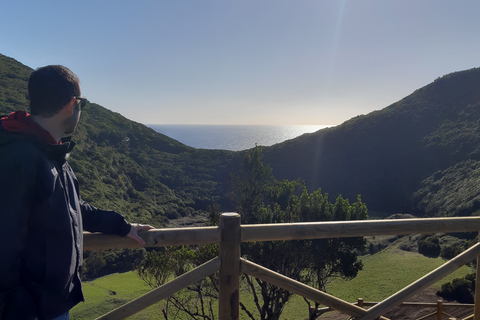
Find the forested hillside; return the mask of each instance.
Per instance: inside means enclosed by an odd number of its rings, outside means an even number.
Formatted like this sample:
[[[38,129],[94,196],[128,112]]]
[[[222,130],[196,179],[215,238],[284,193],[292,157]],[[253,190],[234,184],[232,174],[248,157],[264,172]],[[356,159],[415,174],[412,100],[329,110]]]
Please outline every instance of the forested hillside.
[[[420,215],[469,215],[480,209],[480,68],[445,75],[401,100],[381,110],[353,118],[339,126],[303,136],[277,145],[265,150],[266,162],[270,163],[277,178],[289,178],[302,177],[310,188],[319,188],[333,195],[340,193],[352,200],[359,193],[370,209],[392,213],[399,212],[414,213]]]
[[[420,215],[470,215],[480,209],[480,67],[443,76],[401,100],[379,111],[356,117],[338,126],[302,136],[264,149],[264,162],[270,164],[277,179],[304,179],[311,192],[320,188],[335,198],[340,194],[354,202],[359,194],[370,210],[392,213],[402,212]],[[129,120],[96,104],[88,104],[73,139],[79,143],[70,158],[81,184],[83,197],[95,205],[118,210],[132,219],[161,226],[173,218],[203,214],[213,202],[221,202],[223,211],[231,209],[226,200],[229,173],[237,170],[242,162],[244,152],[193,149],[142,125]],[[10,58],[0,55],[0,115],[28,107],[26,85],[31,69]]]
[[[226,193],[224,189],[236,153],[228,151],[198,150],[184,145],[141,124],[129,120],[94,103],[89,103],[82,114],[79,126],[72,138],[77,144],[69,160],[76,173],[80,183],[83,198],[99,207],[117,210],[133,221],[149,223],[159,227],[167,224],[169,220],[181,217],[202,215],[213,202],[222,202],[221,196]],[[27,84],[31,69],[10,58],[0,55],[0,114],[8,115],[11,111],[28,109]]]

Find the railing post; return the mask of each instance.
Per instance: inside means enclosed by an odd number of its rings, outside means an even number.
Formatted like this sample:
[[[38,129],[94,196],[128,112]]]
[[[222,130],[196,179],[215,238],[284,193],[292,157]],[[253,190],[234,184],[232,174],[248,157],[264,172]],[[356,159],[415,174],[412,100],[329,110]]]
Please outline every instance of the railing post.
[[[474,302],[474,316],[473,320],[480,320],[480,257],[477,257],[476,262],[477,262],[476,269],[475,293]],[[478,236],[478,237],[480,241],[480,232]]]
[[[362,298],[358,298],[357,301],[357,305],[362,308],[364,307],[364,299]]]
[[[442,320],[443,318],[443,300],[437,300],[437,310],[436,319],[438,320]]]
[[[220,250],[221,265],[219,275],[219,320],[239,320],[239,287],[240,265],[241,226],[241,222],[240,215],[236,213],[223,213],[220,218],[221,237]]]

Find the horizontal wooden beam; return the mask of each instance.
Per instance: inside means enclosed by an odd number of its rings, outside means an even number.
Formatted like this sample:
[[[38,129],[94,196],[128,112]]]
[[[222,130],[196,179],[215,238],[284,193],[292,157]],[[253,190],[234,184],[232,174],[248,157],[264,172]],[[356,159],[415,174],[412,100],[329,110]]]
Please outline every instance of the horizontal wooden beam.
[[[443,233],[480,231],[480,217],[463,217],[459,218],[433,218],[378,220],[316,222],[241,225],[241,242],[291,240],[352,237],[427,233],[445,232]],[[197,227],[195,228],[184,228],[154,229],[140,232],[141,237],[146,241],[146,247],[154,247],[184,245],[198,245],[220,243],[220,229],[216,227]],[[84,250],[130,248],[139,248],[139,244],[130,238],[96,233],[84,233]]]
[[[438,304],[437,302],[430,302],[432,303],[424,302],[404,302],[398,307],[417,307],[415,308],[422,307],[434,307],[436,308]],[[445,302],[441,305],[446,308],[473,308],[474,304],[452,303]],[[374,306],[378,304],[380,302],[373,302],[365,301],[363,302],[364,306]]]
[[[412,234],[445,232],[443,233],[480,231],[480,217],[463,217],[459,218],[431,218],[409,219],[364,220],[358,221],[340,221],[318,222],[292,223],[268,224],[242,225],[242,242],[292,240],[309,239],[330,238],[370,236]]]
[[[220,229],[217,227],[197,227],[195,228],[180,228],[158,229],[153,229],[139,232],[139,235],[144,239],[146,243],[145,247],[158,247],[167,246],[190,245],[200,245],[218,243],[220,242]],[[121,237],[114,235],[110,235],[98,233],[86,233],[84,235],[84,250],[110,249],[129,248],[137,248],[142,247],[134,240],[127,237]]]

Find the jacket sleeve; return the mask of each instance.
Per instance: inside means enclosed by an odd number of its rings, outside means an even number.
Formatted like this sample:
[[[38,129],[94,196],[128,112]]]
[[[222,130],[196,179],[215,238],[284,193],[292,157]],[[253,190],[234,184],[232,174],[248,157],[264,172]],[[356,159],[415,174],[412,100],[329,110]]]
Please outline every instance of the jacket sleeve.
[[[80,206],[82,211],[82,215],[83,225],[84,230],[91,232],[99,232],[109,234],[115,234],[121,236],[125,236],[129,233],[131,226],[124,218],[124,217],[115,211],[101,210],[93,206],[82,200],[80,200]]]
[[[131,225],[126,221],[122,215],[114,211],[104,210],[99,209],[89,204],[79,197],[79,204],[81,212],[83,227],[84,231],[95,232],[99,232],[107,234],[115,234],[123,237],[127,235],[131,229]],[[73,179],[77,195],[80,195],[80,190],[78,181],[71,167],[67,163],[65,168]]]
[[[29,209],[35,177],[35,168],[32,164],[32,154],[27,154],[24,148],[16,148],[8,145],[0,148],[0,217],[1,221],[0,226],[0,276],[0,319],[10,319],[9,314],[20,312],[27,314],[33,312],[27,300],[28,295],[21,283],[20,273],[21,259],[26,240]]]

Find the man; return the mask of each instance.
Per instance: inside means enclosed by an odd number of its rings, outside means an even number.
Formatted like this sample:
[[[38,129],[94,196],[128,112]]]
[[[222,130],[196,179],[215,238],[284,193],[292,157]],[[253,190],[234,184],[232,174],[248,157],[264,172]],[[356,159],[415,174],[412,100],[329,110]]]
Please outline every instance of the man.
[[[87,101],[82,95],[78,77],[65,66],[48,66],[35,70],[29,78],[30,114],[19,111],[1,119],[0,124],[0,320],[21,319],[36,320],[67,319],[71,308],[84,299],[81,287],[80,274],[82,263],[83,246],[82,230],[129,236],[144,245],[143,239],[138,236],[137,231],[153,228],[145,225],[131,225],[119,214],[113,211],[100,210],[84,202],[80,197],[77,179],[67,161],[68,156],[75,144],[64,137],[74,132]]]

